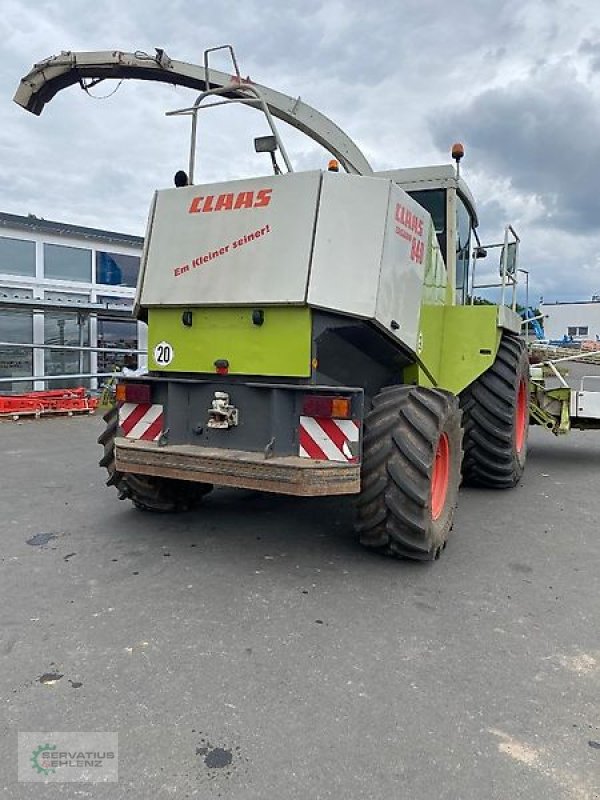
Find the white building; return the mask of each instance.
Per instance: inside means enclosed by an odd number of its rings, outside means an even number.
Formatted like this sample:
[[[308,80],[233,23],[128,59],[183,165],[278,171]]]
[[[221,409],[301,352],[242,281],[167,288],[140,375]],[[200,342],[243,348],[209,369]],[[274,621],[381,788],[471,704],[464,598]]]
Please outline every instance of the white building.
[[[600,340],[600,298],[591,301],[556,303],[540,305],[540,311],[544,316],[543,325],[546,338],[553,340],[572,339],[573,341]]]
[[[110,372],[116,364],[134,366],[138,358],[126,354],[114,355],[86,352],[82,359],[76,350],[42,349],[34,345],[109,346],[130,349],[144,349],[146,345],[146,326],[128,318],[127,310],[133,303],[143,239],[115,232],[49,221],[31,215],[26,217],[0,212],[0,393],[26,391],[67,386],[96,385],[88,380],[76,378],[57,381],[44,381],[44,376]],[[115,309],[111,319],[88,308],[92,303]],[[33,376],[33,381],[22,382],[6,379]],[[53,305],[52,309],[40,310],[40,300]],[[1,342],[25,345],[19,348],[9,347]]]

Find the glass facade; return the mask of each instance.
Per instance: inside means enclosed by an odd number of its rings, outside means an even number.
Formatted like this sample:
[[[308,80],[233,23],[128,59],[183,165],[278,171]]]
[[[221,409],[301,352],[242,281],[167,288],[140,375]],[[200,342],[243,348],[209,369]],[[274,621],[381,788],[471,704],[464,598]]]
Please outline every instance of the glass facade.
[[[92,279],[92,255],[91,250],[69,246],[50,244],[44,244],[44,278],[91,283]]]
[[[99,318],[97,324],[97,346],[100,347],[137,350],[138,335],[137,324],[134,320],[111,320]],[[138,359],[136,354],[118,353],[98,353],[98,373],[111,372],[118,368],[126,367],[130,369],[138,369]],[[98,295],[97,302],[121,306],[125,305],[132,309],[133,301],[115,297]]]
[[[137,322],[132,322],[105,320],[98,320],[98,347],[136,350],[137,346]],[[138,360],[136,354],[118,353],[102,353],[98,352],[98,372],[111,372],[118,368],[126,367],[130,369],[138,369]]]
[[[36,271],[36,247],[34,241],[21,240],[2,236],[0,239],[0,273],[5,273],[12,276],[16,276],[35,277]]]
[[[65,310],[44,312],[44,344],[53,346],[66,345],[72,347],[82,346],[90,347],[90,322],[88,316],[66,309]],[[73,350],[47,349],[44,353],[44,374],[49,375],[57,375],[80,374],[90,372],[90,361],[89,352],[80,352]],[[89,295],[72,294],[61,292],[52,292],[46,291],[44,299],[65,302],[89,301]],[[55,380],[48,382],[48,388],[67,388],[73,385],[73,380],[67,379],[61,380]],[[77,379],[77,384],[83,386],[89,386],[89,381],[82,379]]]
[[[127,255],[97,251],[96,256],[96,275],[97,283],[106,285],[131,287],[135,288],[139,271],[140,257]]]
[[[46,376],[110,373],[117,367],[137,368],[146,364],[146,357],[134,354],[84,351],[66,348],[91,347],[137,350],[146,339],[145,325],[124,315],[124,319],[105,319],[100,311],[90,312],[84,304],[106,304],[112,309],[130,310],[132,306],[139,269],[142,239],[91,229],[83,229],[0,212],[2,231],[0,238],[0,342],[32,344],[17,348],[0,345],[0,394],[82,386],[96,390],[106,379],[102,377],[45,380]],[[59,304],[57,309],[9,309],[7,301],[16,298]],[[33,382],[1,380],[33,376]]]
[[[18,344],[23,343],[33,342],[33,312],[28,310],[20,310],[4,309],[0,308],[0,341]],[[0,379],[26,377],[33,374],[33,348],[17,348],[0,345]],[[0,394],[15,392],[25,392],[30,391],[34,388],[31,382],[9,381],[5,383],[3,379],[0,383]],[[21,290],[9,292],[11,297],[25,298],[33,296],[33,291]]]

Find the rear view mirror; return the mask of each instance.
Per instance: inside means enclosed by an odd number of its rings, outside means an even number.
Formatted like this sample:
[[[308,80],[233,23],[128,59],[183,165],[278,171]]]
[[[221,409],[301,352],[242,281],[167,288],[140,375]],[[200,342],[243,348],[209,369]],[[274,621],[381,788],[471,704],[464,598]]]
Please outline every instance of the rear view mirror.
[[[510,242],[504,247],[502,247],[499,267],[501,276],[506,268],[506,274],[511,275],[515,274],[517,266],[517,242]]]
[[[256,153],[261,153],[265,152],[270,154],[271,161],[275,175],[281,175],[281,170],[277,163],[275,153],[278,148],[278,144],[276,136],[272,135],[266,135],[268,136],[256,137],[254,140],[254,145]]]
[[[486,258],[488,253],[487,252],[486,248],[481,246],[479,246],[474,249],[473,254],[473,258],[476,259]]]
[[[271,135],[266,135],[268,136],[256,137],[254,140],[254,148],[257,153],[266,152],[272,153],[276,152],[277,148],[277,144],[276,137]]]

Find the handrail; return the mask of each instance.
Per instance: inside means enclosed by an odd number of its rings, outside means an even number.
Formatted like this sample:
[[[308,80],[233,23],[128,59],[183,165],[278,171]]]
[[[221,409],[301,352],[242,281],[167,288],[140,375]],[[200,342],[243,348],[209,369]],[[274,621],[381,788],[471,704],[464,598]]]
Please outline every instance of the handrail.
[[[29,349],[64,350],[94,352],[105,352],[125,354],[147,355],[147,350],[123,348],[97,347],[86,346],[39,344],[4,342],[0,341],[0,347],[11,347],[19,349]]]
[[[195,159],[197,136],[197,115],[205,98],[212,96],[218,96],[230,93],[233,89],[254,94],[255,98],[239,97],[227,97],[221,102],[208,104],[203,107],[205,109],[231,103],[256,104],[260,105],[268,123],[289,172],[293,172],[293,168],[269,109],[259,89],[255,85],[246,84],[242,85],[236,81],[226,86],[215,89],[209,89],[198,96],[193,106],[168,112],[165,116],[192,115],[192,121],[188,175],[190,184],[194,183]]]
[[[28,298],[6,297],[0,296],[0,309],[16,310],[27,309],[34,311],[59,311],[72,314],[91,315],[96,315],[106,319],[135,321],[132,307],[120,307],[116,305],[87,302],[71,302],[64,300],[45,300],[34,298]]]
[[[108,373],[83,373],[58,375],[30,376],[20,376],[4,378],[0,378],[0,384],[8,383],[31,382],[29,383],[52,381],[60,380],[65,381],[75,379],[92,379],[102,377],[110,377],[120,373],[110,372]]]
[[[511,224],[505,226],[504,242],[480,246],[474,250],[471,271],[471,296],[470,305],[475,305],[475,289],[481,289],[496,288],[501,290],[500,299],[500,305],[504,305],[507,287],[512,287],[511,306],[512,310],[516,311],[516,290],[519,282],[517,275],[518,254],[520,242],[520,238]],[[502,248],[501,259],[500,282],[480,285],[475,283],[475,275],[477,260],[477,252],[480,248],[486,251],[491,249]],[[508,256],[508,244],[515,244],[514,269],[509,269]]]
[[[83,356],[84,352],[96,353],[139,355],[147,355],[148,351],[142,349],[110,347],[96,347],[80,345],[61,345],[34,343],[20,343],[0,341],[0,348],[7,348],[33,350],[76,351],[80,352],[79,366],[80,372],[60,375],[37,374],[26,376],[12,376],[0,377],[0,384],[27,383],[42,383],[47,381],[83,379],[94,379],[113,376],[120,372],[83,372]]]

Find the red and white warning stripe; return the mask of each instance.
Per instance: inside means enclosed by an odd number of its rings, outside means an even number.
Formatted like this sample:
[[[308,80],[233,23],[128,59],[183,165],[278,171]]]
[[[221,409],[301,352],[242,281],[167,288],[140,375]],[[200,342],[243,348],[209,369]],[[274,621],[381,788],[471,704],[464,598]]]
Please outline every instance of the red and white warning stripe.
[[[300,416],[299,432],[299,456],[319,460],[326,460],[348,462],[358,462],[357,446],[351,447],[349,443],[358,443],[360,427],[358,421],[317,417]]]
[[[141,439],[149,441],[156,441],[160,436],[163,430],[164,417],[163,412],[163,406],[158,404],[147,404],[125,403],[119,407],[119,424],[125,437],[131,439]]]

